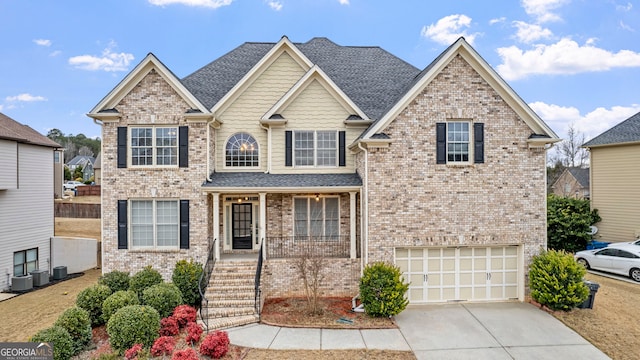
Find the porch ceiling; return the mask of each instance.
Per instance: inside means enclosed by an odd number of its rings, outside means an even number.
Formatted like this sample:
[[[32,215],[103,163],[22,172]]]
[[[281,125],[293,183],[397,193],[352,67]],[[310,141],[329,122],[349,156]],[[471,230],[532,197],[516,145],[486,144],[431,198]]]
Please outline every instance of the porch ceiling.
[[[254,191],[277,192],[290,192],[294,191],[309,192],[330,192],[359,191],[362,186],[362,180],[357,173],[325,174],[271,174],[260,172],[231,172],[217,173],[213,172],[210,177],[211,181],[204,182],[202,186],[203,190],[210,192],[218,191],[223,192],[243,192]]]

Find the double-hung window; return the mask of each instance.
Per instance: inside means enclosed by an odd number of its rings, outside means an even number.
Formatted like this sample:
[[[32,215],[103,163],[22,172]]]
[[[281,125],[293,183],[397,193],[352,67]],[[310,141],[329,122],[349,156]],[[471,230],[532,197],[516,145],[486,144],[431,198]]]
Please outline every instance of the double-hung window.
[[[135,127],[131,129],[130,141],[131,155],[131,166],[178,166],[178,127]]]
[[[436,164],[469,164],[473,163],[477,164],[484,163],[484,123],[472,123],[469,121],[448,121],[450,122],[436,124]]]
[[[24,250],[22,251],[14,252],[14,263],[13,276],[23,276],[27,275],[38,268],[38,251],[37,247],[32,249]]]
[[[338,148],[337,131],[294,131],[294,160],[295,166],[333,167],[337,166]]]
[[[469,129],[469,122],[449,122],[447,125],[447,162],[469,162],[469,142],[470,138]]]
[[[334,239],[338,237],[339,233],[339,198],[335,197],[296,197],[294,200],[294,231],[296,238],[304,238]]]
[[[177,200],[131,200],[131,235],[132,247],[147,248],[178,248],[180,232],[179,206]]]

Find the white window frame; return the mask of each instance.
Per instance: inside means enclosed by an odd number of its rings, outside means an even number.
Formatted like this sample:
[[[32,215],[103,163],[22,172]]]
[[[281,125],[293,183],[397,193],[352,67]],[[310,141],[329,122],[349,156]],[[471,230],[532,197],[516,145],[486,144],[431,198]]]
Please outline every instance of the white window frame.
[[[179,249],[180,243],[180,200],[170,198],[156,199],[146,199],[142,198],[129,200],[129,212],[128,216],[130,247],[132,249]],[[144,202],[151,203],[151,223],[136,222],[134,218],[134,203],[138,202]],[[168,222],[161,223],[159,219],[158,202],[169,202],[175,204],[175,222],[166,223]],[[166,225],[173,226],[176,235],[175,244],[167,245],[158,245],[158,235],[160,226],[168,226]],[[142,227],[143,226],[150,226],[152,234],[152,245],[137,245],[134,236],[136,230],[136,226]]]
[[[39,257],[39,250],[36,246],[36,248],[32,248],[24,250],[13,252],[13,276],[26,276],[31,272],[38,269]],[[16,263],[16,255],[21,254],[23,255],[23,261],[19,263]],[[20,274],[16,273],[16,269],[19,265],[22,269],[22,272]],[[29,254],[33,254],[35,251],[35,259],[29,260]]]
[[[260,169],[260,145],[256,137],[247,132],[236,132],[227,138],[224,144],[224,154],[223,163],[225,168],[242,169]],[[236,165],[227,165],[227,158],[228,154],[227,153],[230,142],[233,138],[240,135],[245,135],[251,138],[255,143],[257,153],[256,158],[257,156],[257,165],[248,166]],[[237,160],[240,162],[245,162],[248,160]]]
[[[293,234],[295,240],[299,237],[314,239],[318,238],[324,240],[338,240],[340,236],[340,196],[294,196],[292,204],[293,210],[292,212],[293,216]],[[313,220],[311,212],[311,204],[318,202],[322,204],[322,235],[311,235],[310,233],[312,228],[311,221]],[[337,221],[336,234],[327,234],[327,220],[326,199],[335,199],[337,208],[337,219],[328,219]],[[296,201],[301,199],[306,200],[307,211],[305,220],[306,224],[306,233],[297,233],[296,202]]]
[[[151,167],[174,168],[179,166],[179,130],[178,126],[133,126],[129,128],[127,145],[128,149],[128,162],[131,167]],[[133,146],[133,142],[134,136],[133,137],[134,130],[143,130],[146,129],[151,129],[151,138],[152,144],[149,146]],[[157,130],[161,129],[166,129],[173,130],[175,135],[175,145],[171,146],[160,146],[158,143],[158,138]],[[134,150],[139,148],[151,148],[151,164],[134,164]],[[159,154],[157,150],[161,148],[170,148],[174,149],[174,155],[175,162],[172,164],[158,164],[158,160]]]
[[[305,167],[309,168],[313,167],[324,168],[333,168],[338,167],[339,159],[339,147],[338,130],[294,130],[293,133],[292,145],[293,149],[293,163],[295,167]],[[320,133],[333,134],[335,143],[334,154],[334,165],[319,165],[318,156],[319,150],[330,150],[333,148],[319,148],[318,139],[318,134]],[[296,153],[297,151],[302,149],[297,147],[297,136],[303,133],[313,133],[313,147],[311,150],[312,152],[313,164],[299,164],[298,157]],[[305,148],[303,149],[308,150],[310,148]]]
[[[468,164],[473,163],[473,125],[471,121],[458,120],[460,121],[452,120],[454,121],[447,121],[446,124],[446,163],[457,164]],[[467,124],[466,141],[464,138],[464,132],[454,131],[451,135],[462,134],[463,139],[457,140],[450,140],[450,126],[452,125],[457,126],[461,124]],[[467,145],[467,151],[450,151],[450,145]],[[456,156],[457,155],[464,156],[466,153],[467,159],[463,160],[450,159],[450,155]]]

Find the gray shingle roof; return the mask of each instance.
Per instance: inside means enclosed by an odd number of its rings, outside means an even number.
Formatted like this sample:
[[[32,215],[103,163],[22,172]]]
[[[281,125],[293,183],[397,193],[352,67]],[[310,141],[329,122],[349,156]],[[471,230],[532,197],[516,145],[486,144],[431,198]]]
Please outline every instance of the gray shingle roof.
[[[577,181],[582,187],[589,188],[589,169],[577,168],[569,168],[567,169],[570,173]]]
[[[285,187],[302,188],[325,187],[358,187],[362,186],[362,181],[358,173],[339,174],[270,174],[259,172],[226,172],[224,173],[213,173],[210,177],[212,181],[203,183],[203,187],[229,188],[270,188]]]
[[[22,124],[5,115],[0,112],[0,139],[14,140],[14,141],[57,148],[61,147],[60,145],[47,137],[39,133],[30,127]]]
[[[305,43],[296,43],[295,46],[313,63],[319,66],[354,103],[372,119],[378,119],[383,113],[398,97],[409,83],[419,74],[420,70],[379,47],[340,46],[325,38],[314,38]],[[206,107],[211,108],[273,47],[276,43],[253,43],[247,42],[186,77],[181,81]]]
[[[585,147],[589,147],[603,145],[615,144],[631,142],[640,142],[640,112],[639,112],[608,130],[597,136],[583,145]]]

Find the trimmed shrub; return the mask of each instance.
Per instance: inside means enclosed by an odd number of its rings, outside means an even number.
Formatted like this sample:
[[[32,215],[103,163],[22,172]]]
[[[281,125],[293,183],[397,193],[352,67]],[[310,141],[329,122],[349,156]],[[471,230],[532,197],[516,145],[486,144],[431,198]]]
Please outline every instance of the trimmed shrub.
[[[404,283],[399,268],[390,264],[382,262],[376,262],[366,266],[360,281],[360,297],[366,313],[372,316],[379,317],[387,317],[399,314],[406,308],[408,301],[404,296],[409,287],[408,283]]]
[[[125,291],[129,289],[130,283],[130,277],[129,272],[124,272],[115,270],[105,274],[99,277],[98,284],[105,285],[109,287],[112,291],[112,293],[119,291]]]
[[[562,310],[567,311],[577,306],[585,301],[589,295],[589,288],[583,283],[583,278],[586,272],[583,266],[576,262],[573,256],[563,251],[550,250],[542,252],[540,255],[534,257],[529,269],[529,285],[531,292],[531,297],[537,302],[554,310]]]
[[[54,344],[53,357],[54,360],[68,360],[74,355],[74,343],[68,331],[63,327],[54,325],[54,326],[40,331],[29,339],[30,342],[48,342]]]
[[[188,348],[186,349],[177,351],[172,355],[171,360],[198,360],[199,358],[197,353],[194,349]]]
[[[177,286],[181,293],[184,303],[194,306],[199,305],[201,299],[198,287],[201,274],[202,276],[203,268],[202,264],[191,261],[181,260],[177,262],[173,272],[172,279],[173,284]]]
[[[138,296],[140,301],[142,300],[143,291],[148,288],[154,285],[162,283],[163,281],[161,274],[150,266],[146,266],[140,271],[131,277],[130,282],[129,290],[135,291]]]
[[[193,345],[199,342],[200,341],[203,330],[201,326],[194,322],[189,322],[186,327],[187,335],[185,338],[185,342],[188,344]]]
[[[143,344],[137,343],[139,344],[134,344],[132,347],[125,351],[124,356],[126,360],[131,360],[137,358],[138,354],[142,351],[143,347]]]
[[[159,332],[160,336],[173,336],[178,334],[180,330],[177,320],[172,316],[162,318],[160,322],[160,328]]]
[[[570,252],[574,252],[586,249],[587,242],[591,239],[590,230],[590,226],[602,220],[597,209],[591,209],[589,200],[576,199],[557,196],[552,194],[547,197],[547,225],[548,245],[549,249],[562,250]]]
[[[172,314],[174,308],[181,304],[182,304],[182,297],[179,289],[175,285],[168,283],[160,283],[143,290],[142,303],[153,307],[157,310],[161,317],[166,317]]]
[[[187,305],[178,305],[174,310],[172,316],[177,320],[178,324],[181,328],[185,326],[191,322],[195,322],[197,318],[197,312],[195,308],[191,306]]]
[[[139,305],[139,300],[136,293],[132,291],[124,291],[120,290],[115,292],[105,299],[102,306],[102,314],[103,320],[106,324],[112,315],[118,310],[123,307],[131,305]]]
[[[166,355],[170,355],[173,351],[175,346],[175,341],[174,337],[170,336],[162,336],[156,339],[151,349],[151,356],[157,357]]]
[[[134,345],[139,343],[146,347],[150,346],[158,335],[160,327],[160,317],[157,311],[152,306],[136,305],[130,305],[122,308],[112,315],[107,325],[106,329],[110,339],[111,347],[120,354]]]
[[[229,344],[229,340],[227,332],[218,330],[214,332],[207,335],[204,339],[200,346],[199,350],[202,355],[209,356],[213,358],[218,359],[225,355],[228,351]]]
[[[76,305],[88,311],[92,326],[98,326],[104,323],[102,316],[102,307],[103,303],[111,294],[111,290],[108,286],[96,284],[81,291],[76,298]]]
[[[74,355],[79,353],[91,341],[92,333],[91,321],[88,312],[84,309],[74,306],[63,312],[58,318],[54,324],[56,326],[60,326],[67,330],[67,331],[71,337],[74,344],[73,353]]]

